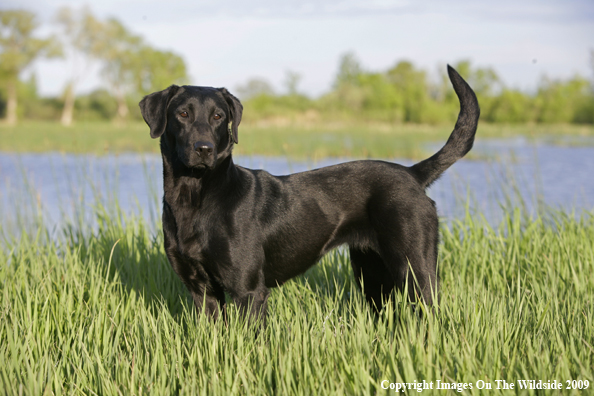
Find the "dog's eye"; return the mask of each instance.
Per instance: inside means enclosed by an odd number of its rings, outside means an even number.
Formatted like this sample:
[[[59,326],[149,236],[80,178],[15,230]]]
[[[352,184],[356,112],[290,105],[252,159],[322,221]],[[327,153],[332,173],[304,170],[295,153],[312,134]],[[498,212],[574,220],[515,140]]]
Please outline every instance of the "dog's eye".
[[[184,111],[184,112],[179,113],[180,116],[184,118],[187,118],[188,117],[188,113]]]
[[[213,118],[216,120],[217,120],[221,119],[221,115],[217,113],[216,115],[215,113]]]

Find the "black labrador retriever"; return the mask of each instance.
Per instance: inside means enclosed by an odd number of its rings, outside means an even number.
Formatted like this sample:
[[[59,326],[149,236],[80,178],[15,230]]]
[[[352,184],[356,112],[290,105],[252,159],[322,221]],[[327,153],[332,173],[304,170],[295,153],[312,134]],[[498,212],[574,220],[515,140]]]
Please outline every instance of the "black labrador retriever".
[[[252,170],[233,164],[232,149],[238,142],[238,131],[243,109],[239,100],[223,88],[172,85],[167,89],[147,95],[140,103],[142,116],[150,128],[151,138],[160,138],[164,175],[163,228],[166,254],[173,268],[189,290],[199,313],[203,310],[216,319],[225,306],[226,291],[245,314],[265,319],[269,290],[306,271],[325,254],[339,245],[348,244],[352,266],[358,283],[372,307],[379,311],[385,299],[395,288],[402,291],[408,280],[409,298],[431,305],[436,297],[438,282],[436,271],[438,244],[438,219],[435,204],[425,193],[426,188],[448,168],[472,148],[479,116],[479,106],[474,92],[453,68],[448,65],[448,74],[460,101],[460,111],[456,125],[445,146],[433,156],[410,167],[382,161],[355,161],[286,176],[273,176],[264,170]]]

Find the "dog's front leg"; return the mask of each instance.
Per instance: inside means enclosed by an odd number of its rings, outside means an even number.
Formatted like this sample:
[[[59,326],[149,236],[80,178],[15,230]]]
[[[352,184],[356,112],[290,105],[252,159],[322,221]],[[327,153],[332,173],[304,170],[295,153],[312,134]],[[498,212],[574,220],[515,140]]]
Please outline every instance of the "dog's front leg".
[[[170,227],[167,227],[168,223],[164,222],[164,242],[166,255],[172,267],[187,288],[191,294],[198,313],[204,312],[215,320],[219,317],[219,310],[225,312],[225,298],[224,289],[218,284],[212,281],[203,269],[192,260],[180,256],[176,242]]]
[[[254,291],[235,299],[236,304],[239,306],[240,312],[244,315],[249,315],[250,322],[259,322],[262,327],[266,327],[267,302],[269,294],[269,289]]]
[[[222,287],[209,279],[207,274],[200,270],[190,263],[178,256],[177,252],[167,251],[167,256],[172,267],[189,291],[196,307],[198,314],[204,312],[215,320],[219,317],[219,311],[225,312],[225,295]]]
[[[249,285],[252,287],[243,287],[235,292],[232,297],[243,316],[249,315],[250,322],[259,322],[262,327],[266,327],[267,301],[270,293],[269,289],[264,284],[264,279],[261,275],[259,282],[255,285]]]
[[[212,319],[217,320],[221,311],[225,315],[225,300],[224,291],[220,287],[209,282],[201,283],[194,282],[191,287],[186,284],[193,298],[196,309],[199,314],[203,312],[210,316]]]

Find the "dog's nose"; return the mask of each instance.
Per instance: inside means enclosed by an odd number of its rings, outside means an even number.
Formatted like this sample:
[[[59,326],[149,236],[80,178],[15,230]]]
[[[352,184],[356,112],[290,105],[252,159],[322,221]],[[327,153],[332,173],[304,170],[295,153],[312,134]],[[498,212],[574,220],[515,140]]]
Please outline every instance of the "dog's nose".
[[[212,155],[214,149],[214,145],[212,143],[199,141],[194,144],[194,148],[197,153],[199,157],[207,157]]]

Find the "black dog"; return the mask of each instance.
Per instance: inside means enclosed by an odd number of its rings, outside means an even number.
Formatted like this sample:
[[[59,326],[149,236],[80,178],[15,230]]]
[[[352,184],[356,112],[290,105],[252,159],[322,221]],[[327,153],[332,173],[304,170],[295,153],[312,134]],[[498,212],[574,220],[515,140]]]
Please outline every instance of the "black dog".
[[[240,101],[223,88],[176,86],[146,96],[139,104],[152,138],[160,138],[164,175],[163,228],[166,254],[173,268],[190,291],[198,311],[204,311],[216,318],[225,305],[226,291],[242,310],[256,316],[265,315],[269,290],[304,272],[332,249],[343,244],[349,245],[352,268],[368,302],[377,310],[381,309],[384,299],[395,288],[402,290],[408,280],[410,299],[432,304],[437,292],[438,218],[434,202],[426,196],[425,189],[449,167],[472,148],[479,116],[479,106],[474,92],[452,67],[448,67],[448,74],[460,101],[461,108],[455,128],[444,147],[432,157],[409,167],[382,161],[356,161],[276,178],[265,171],[247,169],[233,164],[232,150],[238,139],[238,131],[243,109]]]

